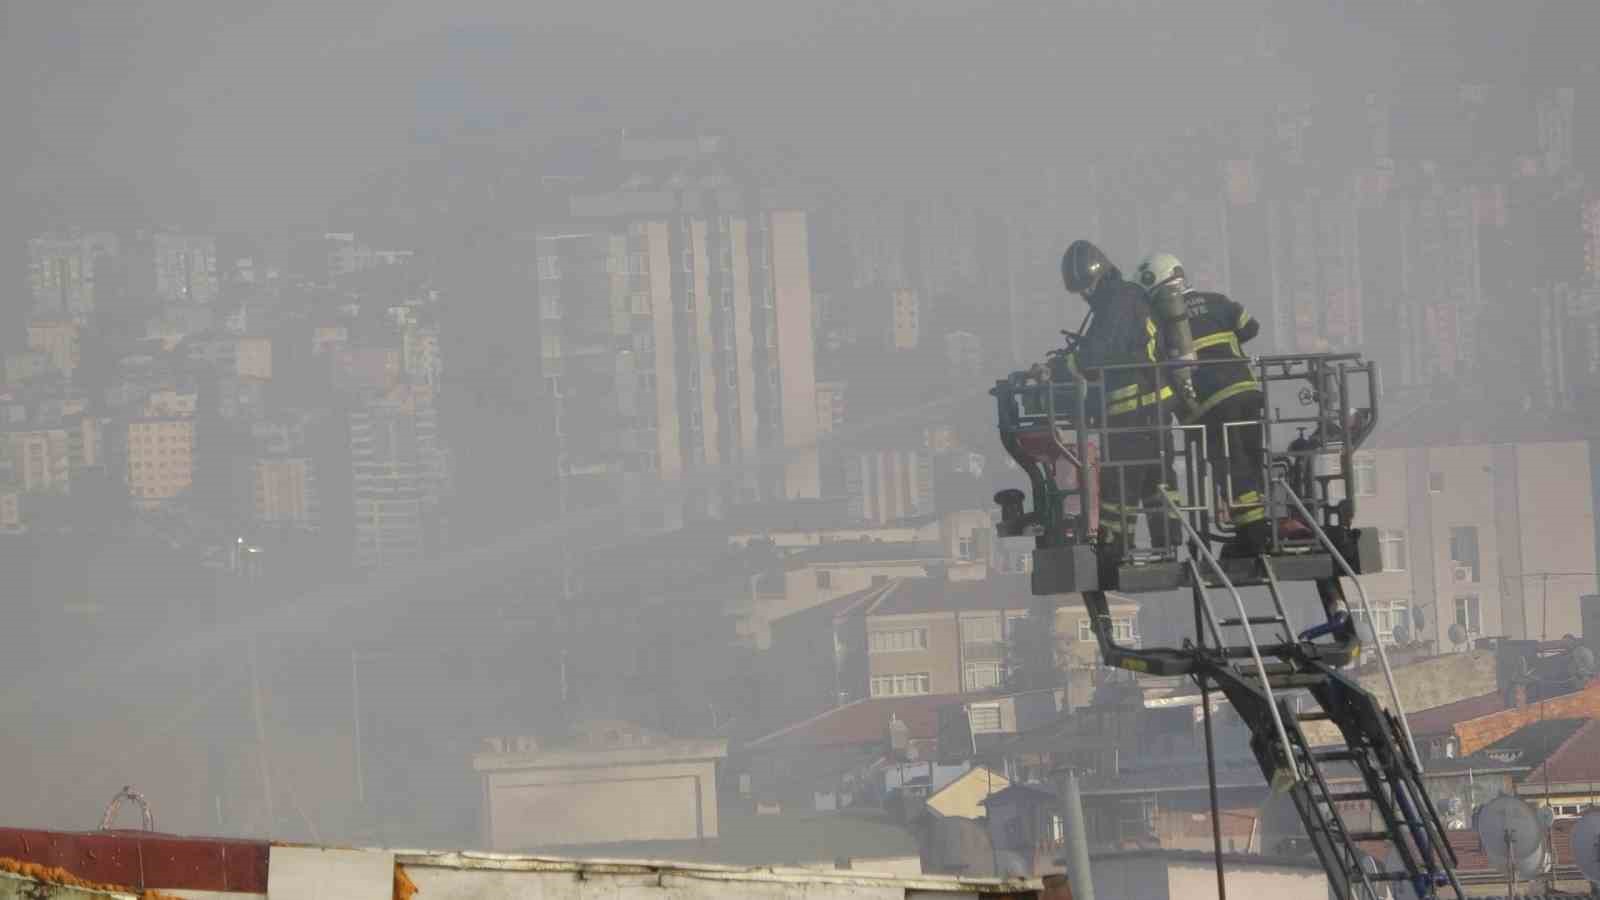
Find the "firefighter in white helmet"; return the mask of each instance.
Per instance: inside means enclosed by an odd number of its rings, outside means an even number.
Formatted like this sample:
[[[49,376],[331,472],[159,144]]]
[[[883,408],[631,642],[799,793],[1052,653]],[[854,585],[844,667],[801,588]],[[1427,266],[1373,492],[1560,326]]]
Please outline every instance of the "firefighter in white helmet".
[[[1208,363],[1179,369],[1174,377],[1181,424],[1204,426],[1207,458],[1211,461],[1216,482],[1227,488],[1230,518],[1236,536],[1222,551],[1229,556],[1254,556],[1266,550],[1270,537],[1263,492],[1263,434],[1258,422],[1263,418],[1264,396],[1241,346],[1259,333],[1259,325],[1241,305],[1222,294],[1191,289],[1180,261],[1169,253],[1155,253],[1140,262],[1135,279],[1146,292],[1161,334],[1160,355],[1164,361],[1181,360]]]

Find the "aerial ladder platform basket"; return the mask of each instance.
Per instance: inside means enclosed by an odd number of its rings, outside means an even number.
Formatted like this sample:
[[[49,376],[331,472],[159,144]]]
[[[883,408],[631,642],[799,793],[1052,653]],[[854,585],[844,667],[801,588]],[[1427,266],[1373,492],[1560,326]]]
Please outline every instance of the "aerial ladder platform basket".
[[[1462,898],[1454,854],[1423,780],[1421,767],[1382,643],[1373,641],[1391,694],[1389,708],[1341,670],[1358,658],[1362,645],[1357,624],[1375,622],[1357,575],[1382,571],[1377,530],[1357,526],[1353,455],[1378,424],[1377,366],[1354,353],[1265,356],[1247,360],[1265,396],[1260,418],[1221,424],[1223,456],[1234,456],[1249,429],[1260,433],[1260,503],[1271,526],[1269,542],[1257,556],[1220,557],[1211,546],[1231,539],[1228,462],[1207,459],[1204,427],[1171,424],[1173,408],[1164,398],[1178,366],[1240,365],[1240,360],[1110,366],[1075,377],[1058,358],[994,384],[1001,443],[1029,479],[1029,491],[1010,489],[998,493],[1000,537],[1034,537],[1032,588],[1034,595],[1081,594],[1106,665],[1153,676],[1183,676],[1220,689],[1252,732],[1251,748],[1269,785],[1289,792],[1336,898],[1373,900],[1406,891],[1431,898],[1448,885]],[[1196,609],[1196,635],[1177,647],[1134,647],[1117,642],[1106,592],[1137,593],[1188,591]],[[1139,468],[1163,473],[1156,518],[1179,537],[1142,550],[1107,534],[1133,534],[1136,522],[1102,522],[1098,494],[1104,484],[1127,486]],[[1156,409],[1144,425],[1110,427],[1101,383],[1110,371],[1131,369],[1142,384],[1155,384]],[[1323,620],[1297,628],[1282,594],[1286,582],[1312,582],[1322,605]],[[1335,726],[1340,743],[1313,746],[1301,726],[1314,720]],[[1272,604],[1267,613],[1248,611],[1240,589],[1263,587]],[[1345,818],[1354,803],[1372,811],[1359,827]],[[1143,431],[1151,439],[1114,442],[1113,434]],[[1150,447],[1124,459],[1111,452],[1117,446]],[[1353,614],[1343,588],[1354,585],[1360,606]]]

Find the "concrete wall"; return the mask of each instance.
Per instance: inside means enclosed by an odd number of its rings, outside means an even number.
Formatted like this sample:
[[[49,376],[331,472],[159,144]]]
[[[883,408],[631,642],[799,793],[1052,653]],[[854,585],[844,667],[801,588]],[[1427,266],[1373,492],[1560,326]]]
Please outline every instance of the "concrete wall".
[[[1493,651],[1472,651],[1465,653],[1450,653],[1394,667],[1395,682],[1403,705],[1408,714],[1493,692],[1498,688]],[[1374,652],[1367,650],[1363,654],[1368,665],[1358,674],[1357,682],[1374,694],[1386,709],[1392,706],[1390,692]],[[1337,728],[1328,722],[1308,722],[1302,726],[1309,741],[1314,745],[1335,743],[1340,740]]]
[[[534,754],[480,754],[473,763],[484,776],[486,840],[494,850],[513,850],[556,845],[713,838],[717,836],[716,760],[726,753],[723,742],[678,742],[663,746]]]
[[[1225,867],[1229,896],[1286,900],[1325,900],[1329,890],[1326,875],[1320,870],[1284,867],[1250,866],[1235,863]],[[1215,870],[1211,865],[1193,862],[1168,864],[1168,897],[1184,900],[1205,900],[1218,897]]]
[[[1447,636],[1456,619],[1456,598],[1477,595],[1479,608],[1476,635],[1540,639],[1580,633],[1577,597],[1594,591],[1596,563],[1590,456],[1586,441],[1381,450],[1359,453],[1356,459],[1374,461],[1376,478],[1371,491],[1357,494],[1357,519],[1363,527],[1405,533],[1406,569],[1362,576],[1373,604],[1405,604],[1424,613],[1425,625],[1413,634],[1447,651],[1454,646]],[[1466,526],[1478,529],[1478,572],[1462,578],[1451,555],[1451,529]]]

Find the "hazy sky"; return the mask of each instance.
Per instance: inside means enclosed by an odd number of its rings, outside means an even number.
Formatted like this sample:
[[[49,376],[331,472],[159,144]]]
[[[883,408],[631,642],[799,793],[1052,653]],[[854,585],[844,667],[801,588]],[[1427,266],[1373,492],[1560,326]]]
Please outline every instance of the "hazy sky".
[[[0,77],[9,128],[3,165],[18,196],[11,218],[84,217],[112,208],[132,219],[177,217],[228,226],[320,217],[327,202],[362,176],[408,158],[413,130],[444,111],[429,107],[443,100],[513,113],[533,136],[631,120],[669,109],[692,112],[751,140],[801,142],[823,171],[890,152],[914,172],[962,174],[1004,156],[1057,154],[1067,159],[1132,124],[1145,132],[1263,104],[1272,95],[1303,88],[1326,61],[1298,48],[1293,64],[1260,51],[1343,18],[1296,3],[1292,20],[1265,0],[1228,3],[984,3],[967,0],[920,0],[916,3],[648,2],[419,2],[132,2],[8,4]],[[1381,39],[1363,54],[1361,78],[1383,67]]]

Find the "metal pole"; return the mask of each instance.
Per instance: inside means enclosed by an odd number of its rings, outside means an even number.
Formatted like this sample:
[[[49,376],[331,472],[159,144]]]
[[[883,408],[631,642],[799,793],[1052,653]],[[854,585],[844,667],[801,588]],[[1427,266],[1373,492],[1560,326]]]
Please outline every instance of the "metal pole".
[[[1541,628],[1541,641],[1548,641],[1548,583],[1549,573],[1544,573],[1541,578],[1541,596],[1542,612],[1541,619],[1542,623]]]
[[[248,655],[252,686],[252,701],[258,744],[258,759],[267,819],[267,836],[270,836],[275,823],[275,817],[269,765],[267,755],[267,744],[264,724],[263,707],[257,659],[257,638],[252,634],[249,639]]]
[[[1196,677],[1201,693],[1209,795],[1213,832],[1214,857],[1219,900],[1226,900],[1225,877],[1220,829],[1220,814],[1215,762],[1213,727],[1209,701],[1209,680],[1202,670]],[[1193,587],[1196,644],[1198,655],[1204,655],[1206,643],[1201,597],[1202,587],[1197,579]]]
[[[351,655],[352,690],[356,786],[358,807],[365,808],[364,771],[362,752],[361,718],[359,700],[358,659],[356,651],[352,648]]]
[[[1068,878],[1073,900],[1094,900],[1094,890],[1091,875],[1086,828],[1076,776],[1070,769],[1066,775],[1062,799],[1068,832],[1067,839]]]

